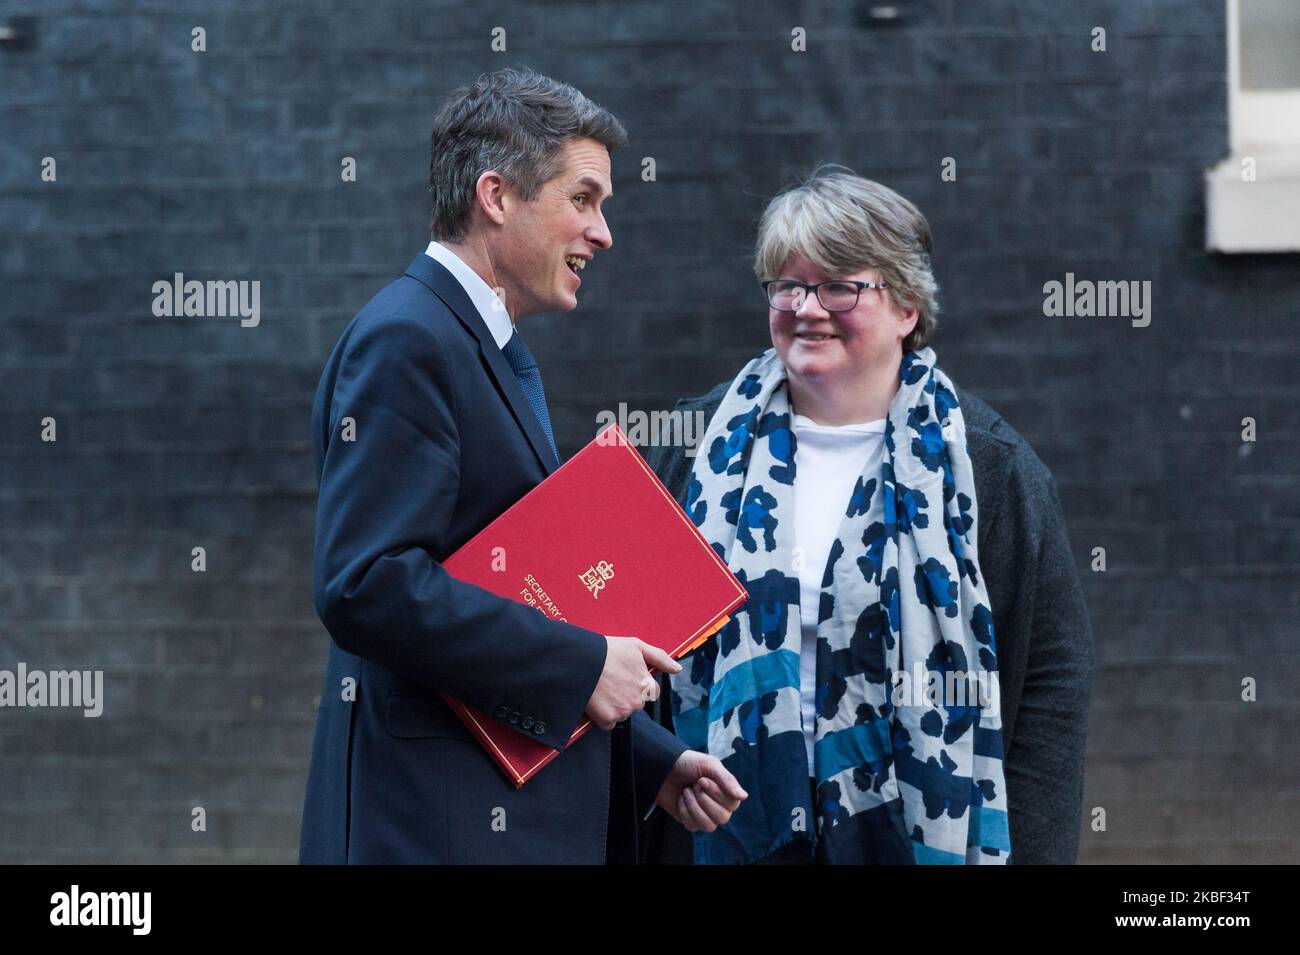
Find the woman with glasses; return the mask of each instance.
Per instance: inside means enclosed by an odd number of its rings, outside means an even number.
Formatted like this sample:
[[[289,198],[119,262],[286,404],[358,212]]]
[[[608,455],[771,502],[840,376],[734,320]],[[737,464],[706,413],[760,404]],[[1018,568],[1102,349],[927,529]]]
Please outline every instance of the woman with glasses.
[[[658,716],[690,746],[721,758],[751,797],[727,821],[707,788],[686,790],[681,810],[696,823],[693,834],[660,814],[646,830],[646,861],[714,863],[938,863],[1073,862],[1079,837],[1087,703],[1093,663],[1092,637],[1053,479],[1027,443],[985,403],[955,386],[929,346],[937,322],[929,224],[912,203],[884,186],[833,166],[773,199],[760,222],[754,266],[766,299],[772,346],[704,396],[677,402],[682,413],[704,412],[709,424],[695,455],[680,447],[654,449],[650,463],[751,596],[725,628],[685,659]]]

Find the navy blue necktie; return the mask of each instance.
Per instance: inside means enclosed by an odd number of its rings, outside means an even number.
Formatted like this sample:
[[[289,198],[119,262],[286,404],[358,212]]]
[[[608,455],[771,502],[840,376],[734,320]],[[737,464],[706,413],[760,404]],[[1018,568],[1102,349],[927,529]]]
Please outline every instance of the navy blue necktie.
[[[515,374],[527,399],[531,405],[558,462],[559,458],[553,435],[539,368],[529,348],[516,330],[501,351]]]

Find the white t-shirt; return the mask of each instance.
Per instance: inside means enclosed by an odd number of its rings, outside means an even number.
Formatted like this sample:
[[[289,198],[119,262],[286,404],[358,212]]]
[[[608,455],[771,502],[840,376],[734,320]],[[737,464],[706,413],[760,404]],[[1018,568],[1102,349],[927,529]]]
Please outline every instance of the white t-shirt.
[[[870,464],[873,477],[883,464],[885,419],[842,426],[821,426],[796,413],[792,418],[796,439],[795,523],[795,546],[801,549],[803,560],[800,572],[801,664],[800,668],[802,720],[810,777],[814,767],[815,687],[817,623],[822,580],[832,543],[836,536],[857,479]]]

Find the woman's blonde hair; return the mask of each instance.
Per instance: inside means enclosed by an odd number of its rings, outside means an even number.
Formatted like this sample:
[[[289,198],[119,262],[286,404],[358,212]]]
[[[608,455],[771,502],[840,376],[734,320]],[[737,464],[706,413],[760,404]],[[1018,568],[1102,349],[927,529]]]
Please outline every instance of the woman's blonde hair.
[[[765,209],[758,228],[754,270],[760,280],[776,279],[789,256],[798,252],[827,273],[844,276],[870,269],[879,270],[891,296],[901,308],[916,307],[919,319],[903,343],[904,350],[926,347],[937,326],[937,286],[931,267],[931,232],[927,220],[912,202],[882,184],[860,177],[845,167],[829,165],[817,168],[809,178],[774,197]]]

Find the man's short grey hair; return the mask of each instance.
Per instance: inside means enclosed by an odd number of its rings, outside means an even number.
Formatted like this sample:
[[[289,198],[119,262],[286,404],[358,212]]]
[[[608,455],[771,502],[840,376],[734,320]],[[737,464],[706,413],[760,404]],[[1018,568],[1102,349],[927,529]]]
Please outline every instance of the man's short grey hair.
[[[926,347],[937,326],[938,288],[931,267],[931,231],[926,219],[913,203],[884,185],[858,176],[843,166],[821,166],[806,180],[777,195],[768,205],[759,224],[754,270],[760,280],[776,279],[790,254],[799,253],[830,275],[845,276],[871,269],[879,270],[895,302],[902,308],[915,307],[918,311],[917,323],[903,342],[904,350]]]
[[[564,144],[573,139],[592,138],[612,152],[626,144],[627,134],[619,120],[571,86],[534,71],[509,68],[480,76],[474,84],[453,91],[435,116],[431,139],[430,188],[432,200],[431,237],[436,240],[463,240],[469,225],[479,176],[485,171],[495,170],[528,202],[536,198],[543,184],[563,172]]]

